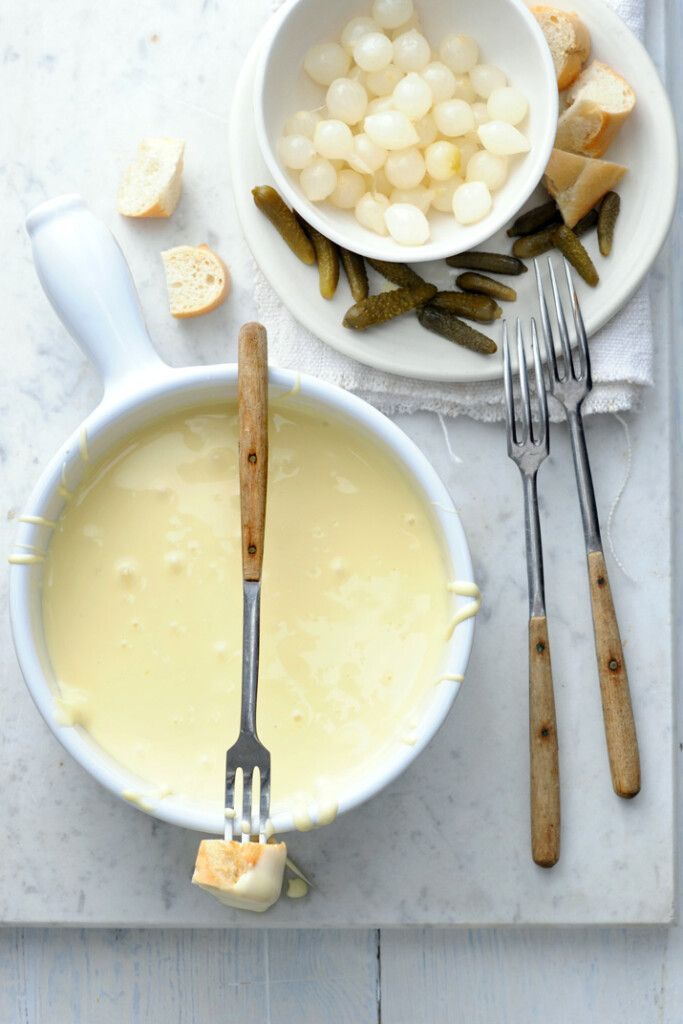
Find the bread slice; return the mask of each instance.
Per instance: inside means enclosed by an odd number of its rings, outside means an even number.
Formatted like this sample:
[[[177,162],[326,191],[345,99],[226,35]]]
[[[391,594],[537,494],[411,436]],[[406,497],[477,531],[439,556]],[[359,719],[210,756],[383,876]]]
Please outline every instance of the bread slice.
[[[555,67],[559,91],[568,87],[580,73],[583,64],[590,56],[591,44],[589,31],[576,14],[547,6],[537,6],[530,9],[539,23],[548,43]]]
[[[578,77],[567,92],[568,105],[559,118],[555,145],[561,149],[592,157],[601,157],[606,152],[635,105],[635,94],[623,77],[606,65],[594,60]]]
[[[604,194],[612,189],[627,170],[621,165],[598,159],[593,159],[565,152],[555,148],[546,167],[544,178],[544,184],[550,194],[556,201],[565,223],[571,228],[590,210],[594,207]]]
[[[242,843],[217,839],[201,841],[197,856],[195,868],[191,881],[226,905],[240,909],[264,912],[278,900],[281,891],[287,854],[286,843]]]
[[[218,255],[203,244],[197,247],[184,245],[161,252],[166,275],[171,315],[177,318],[188,318],[202,315],[216,309],[225,299],[229,293],[231,280],[229,271]]]
[[[169,217],[175,209],[181,194],[185,141],[173,138],[147,138],[141,142],[135,162],[126,169],[118,194],[117,209],[122,215],[132,217]]]

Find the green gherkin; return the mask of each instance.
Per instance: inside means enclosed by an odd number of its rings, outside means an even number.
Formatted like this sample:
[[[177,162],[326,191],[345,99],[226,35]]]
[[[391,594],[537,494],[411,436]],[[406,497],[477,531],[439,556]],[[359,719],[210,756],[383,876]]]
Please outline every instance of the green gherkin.
[[[561,216],[554,200],[549,201],[520,215],[513,223],[507,232],[509,237],[529,235],[536,233],[542,229],[551,225],[558,225],[561,221]]]
[[[599,276],[584,246],[572,230],[565,225],[561,225],[553,234],[552,238],[555,245],[589,285],[594,287],[598,284]]]
[[[457,268],[485,271],[491,273],[497,273],[507,275],[517,275],[527,272],[528,268],[522,261],[514,256],[503,254],[475,251],[470,251],[446,258],[446,262],[449,266]]]
[[[363,257],[342,247],[339,247],[339,253],[344,270],[346,274],[353,299],[357,302],[367,297],[369,290],[367,273]]]
[[[402,288],[413,287],[426,283],[422,277],[405,264],[386,261],[371,258],[367,258],[367,262],[379,273],[388,280]]]
[[[556,229],[556,225],[545,228],[534,233],[517,238],[513,246],[512,252],[516,257],[523,258],[531,258],[536,257],[554,248],[554,243],[552,240],[552,235]]]
[[[297,218],[311,241],[316,254],[319,276],[319,288],[321,296],[326,299],[330,299],[334,296],[338,283],[340,270],[338,250],[336,245],[324,235],[305,221],[298,213]]]
[[[478,353],[487,355],[495,353],[497,349],[495,342],[490,338],[466,324],[456,316],[446,310],[429,305],[424,305],[418,312],[418,318],[421,325],[427,329],[444,337],[453,342]]]
[[[577,236],[581,236],[596,225],[598,221],[598,213],[596,209],[592,209],[587,213],[574,225],[573,229],[572,229]]]
[[[445,310],[458,316],[484,323],[493,321],[502,315],[501,307],[490,297],[482,294],[448,291],[439,291],[430,302],[430,306]]]
[[[611,253],[615,225],[620,209],[620,196],[614,192],[608,192],[602,199],[599,209],[597,223],[597,227],[599,250],[603,256],[607,256]]]
[[[495,299],[499,299],[505,301],[515,301],[517,297],[515,290],[495,280],[484,275],[473,272],[467,272],[456,277],[456,284],[465,291],[469,291],[490,296]]]
[[[348,309],[343,320],[343,326],[354,330],[363,330],[381,324],[421,305],[427,302],[435,295],[437,290],[434,285],[424,283],[418,286],[407,288],[400,288],[370,296],[358,302]]]
[[[258,186],[251,190],[254,201],[259,210],[265,214],[278,231],[283,239],[301,261],[308,265],[312,265],[316,262],[315,252],[312,244],[293,213],[275,189],[269,186]]]

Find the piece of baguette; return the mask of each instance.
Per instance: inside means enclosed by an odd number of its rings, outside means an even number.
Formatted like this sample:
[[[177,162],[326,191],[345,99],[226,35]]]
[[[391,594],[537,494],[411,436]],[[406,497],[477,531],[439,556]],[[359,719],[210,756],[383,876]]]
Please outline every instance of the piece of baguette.
[[[557,148],[591,157],[601,157],[606,152],[635,105],[635,94],[623,77],[601,62],[593,61],[578,77],[567,92],[568,105],[559,117],[556,141]]]
[[[626,171],[626,167],[603,160],[588,158],[554,148],[546,168],[544,178],[544,184],[550,194],[556,201],[564,221],[569,227],[573,227],[581,218],[593,208],[606,192],[610,191]]]
[[[126,169],[118,194],[117,207],[120,214],[131,217],[169,217],[173,213],[180,197],[182,184],[184,140],[169,138],[147,138],[141,142],[135,162]]]
[[[548,43],[555,67],[559,91],[568,87],[580,73],[583,64],[590,54],[591,44],[589,31],[576,14],[547,6],[537,6],[530,9],[539,23]]]
[[[285,843],[244,843],[216,839],[201,841],[191,881],[226,905],[239,909],[263,912],[275,903],[280,895],[286,862],[287,850]]]
[[[161,252],[166,274],[171,315],[177,318],[188,318],[202,315],[216,309],[225,299],[229,293],[231,280],[229,271],[218,255],[203,244],[199,246],[183,245]]]

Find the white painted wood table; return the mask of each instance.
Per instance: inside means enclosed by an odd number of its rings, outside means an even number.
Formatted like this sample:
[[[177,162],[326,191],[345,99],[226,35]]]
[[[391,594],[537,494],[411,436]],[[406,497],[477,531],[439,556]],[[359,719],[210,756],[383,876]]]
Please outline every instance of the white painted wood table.
[[[184,929],[7,927],[0,931],[0,1024],[226,1021],[283,1024],[411,1024],[431,1020],[489,1024],[680,1023],[683,1019],[683,936],[679,927],[526,928],[504,928]],[[139,135],[173,133],[181,111],[190,164],[209,119],[224,140],[229,99],[243,55],[267,16],[267,0],[246,7],[233,0],[123,0],[117,6],[83,0],[63,0],[47,9],[35,0],[6,0],[3,11],[2,108],[0,137],[6,252],[3,306],[8,326],[3,345],[3,461],[30,454],[26,480],[32,479],[57,441],[39,436],[40,408],[46,407],[65,435],[78,421],[78,410],[96,401],[96,380],[69,341],[62,352],[44,351],[55,377],[42,383],[33,432],[24,423],[20,437],[6,425],[12,406],[12,348],[35,323],[46,323],[51,314],[46,307],[35,318],[24,313],[38,292],[27,287],[33,271],[23,230],[24,213],[48,195],[81,190],[99,213],[92,189],[100,169],[109,191]],[[657,375],[656,390],[660,402],[671,400],[673,414],[674,636],[680,631],[681,417],[679,393],[683,378],[679,340],[683,323],[680,217],[651,277],[655,324],[662,352],[670,345],[671,373]],[[163,357],[176,364],[224,359],[208,317],[187,329],[170,330],[161,288],[144,265],[133,266],[150,327]],[[649,5],[647,46],[667,78],[681,124],[682,5],[657,0]],[[244,245],[229,255],[237,301],[226,309],[223,325],[232,338],[241,322],[252,317],[250,256]],[[224,183],[217,181],[200,199],[188,192],[175,217],[180,236],[187,225],[209,222],[223,209]],[[125,126],[113,123],[114,97],[100,90],[97,111],[87,104],[88,90],[103,79],[133,97]],[[223,47],[222,73],[207,86],[197,61],[184,58],[185,49],[215,46]],[[436,439],[432,424],[403,417],[399,422],[423,444]],[[54,850],[30,850],[32,869],[39,872]],[[5,704],[2,738],[22,711]],[[145,225],[148,240],[161,230],[152,223]],[[102,210],[109,210],[108,193],[99,197]],[[680,668],[679,644],[675,643],[674,667]],[[11,836],[12,821],[4,820],[3,831]],[[603,437],[602,428],[590,428],[594,438]],[[36,910],[35,921],[50,919]],[[21,776],[7,783],[20,788]]]

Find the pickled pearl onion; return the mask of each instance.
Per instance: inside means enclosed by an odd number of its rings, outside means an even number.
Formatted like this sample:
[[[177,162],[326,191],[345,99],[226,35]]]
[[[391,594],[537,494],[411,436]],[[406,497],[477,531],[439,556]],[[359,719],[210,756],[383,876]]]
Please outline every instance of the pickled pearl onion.
[[[403,203],[392,203],[385,212],[384,218],[391,237],[400,244],[407,245],[422,245],[430,238],[430,229],[428,220],[419,208],[411,204]]]

